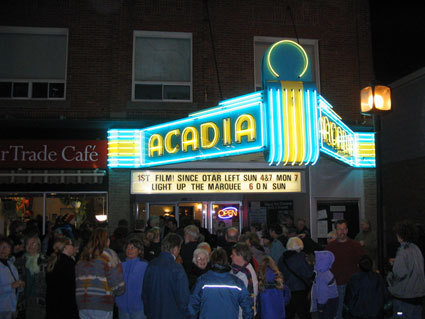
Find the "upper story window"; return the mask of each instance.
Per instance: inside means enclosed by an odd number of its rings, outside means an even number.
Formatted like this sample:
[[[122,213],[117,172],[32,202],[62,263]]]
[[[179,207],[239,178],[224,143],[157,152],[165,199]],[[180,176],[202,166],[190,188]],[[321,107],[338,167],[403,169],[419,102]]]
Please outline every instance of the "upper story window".
[[[254,37],[255,67],[255,86],[256,90],[262,90],[261,67],[262,59],[264,54],[269,47],[276,42],[287,39],[296,41],[296,39],[288,38],[266,37]],[[320,93],[320,82],[319,61],[318,44],[318,40],[304,39],[299,39],[300,46],[303,46],[309,57],[310,62],[312,66],[313,74],[313,80],[316,84],[318,90]]]
[[[0,98],[13,99],[65,99],[68,34],[68,30],[61,28],[40,28],[18,27],[0,26]]]
[[[133,60],[133,81],[132,100],[167,101],[181,101],[188,102],[192,101],[192,33],[141,31],[134,31]]]

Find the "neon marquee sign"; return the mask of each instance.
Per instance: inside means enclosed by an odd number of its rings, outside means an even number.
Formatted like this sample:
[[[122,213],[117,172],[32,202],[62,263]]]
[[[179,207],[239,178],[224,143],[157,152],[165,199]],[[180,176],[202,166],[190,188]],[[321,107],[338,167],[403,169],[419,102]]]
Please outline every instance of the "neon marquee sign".
[[[230,219],[234,217],[238,216],[238,209],[235,207],[227,207],[218,211],[217,214],[218,218],[226,220],[226,219]]]
[[[375,167],[375,145],[373,133],[356,133],[344,123],[327,100],[318,93],[315,84],[312,80],[312,72],[307,53],[299,44],[289,40],[284,40],[276,43],[267,50],[263,58],[262,70],[263,90],[222,101],[215,107],[193,113],[186,118],[141,129],[116,129],[108,131],[108,166],[112,168],[124,167],[133,168],[140,168],[237,155],[262,152],[270,166],[291,166],[314,165],[317,161],[321,152],[354,167]]]

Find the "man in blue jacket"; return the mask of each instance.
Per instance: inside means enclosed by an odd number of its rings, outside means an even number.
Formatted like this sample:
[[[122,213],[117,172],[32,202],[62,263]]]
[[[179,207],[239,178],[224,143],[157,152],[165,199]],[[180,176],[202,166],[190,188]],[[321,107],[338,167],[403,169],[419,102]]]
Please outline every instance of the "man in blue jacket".
[[[224,249],[218,248],[213,251],[211,257],[211,270],[199,277],[190,298],[189,307],[190,318],[194,319],[198,317],[198,313],[200,319],[231,319],[238,318],[239,312],[241,306],[244,319],[249,319],[253,318],[253,300],[250,296],[242,280],[229,273],[230,269],[227,260],[227,254]]]
[[[174,261],[179,254],[182,242],[182,238],[178,235],[174,233],[169,233],[163,240],[161,246],[162,253],[150,262],[146,270],[143,284],[142,295],[145,314],[148,319],[178,319],[187,317],[187,308],[190,294],[188,280],[185,272],[182,266]]]

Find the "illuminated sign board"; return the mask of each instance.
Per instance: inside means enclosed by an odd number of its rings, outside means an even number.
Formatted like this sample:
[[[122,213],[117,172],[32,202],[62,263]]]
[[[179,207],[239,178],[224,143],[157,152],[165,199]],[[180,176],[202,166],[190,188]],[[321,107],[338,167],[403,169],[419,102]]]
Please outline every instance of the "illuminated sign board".
[[[234,207],[225,207],[217,212],[217,214],[218,218],[223,219],[230,219],[238,216],[238,209]]]
[[[131,182],[131,194],[154,194],[177,193],[265,193],[275,192],[277,193],[292,192],[301,192],[301,172],[269,172],[249,171],[245,172],[235,171],[224,172],[212,171],[132,171]]]
[[[218,106],[191,114],[186,118],[141,129],[114,129],[108,131],[108,167],[113,168],[144,168],[190,161],[261,152],[270,166],[292,166],[315,165],[321,152],[353,167],[375,167],[375,150],[374,133],[358,133],[349,128],[334,111],[332,105],[318,93],[312,78],[312,72],[306,51],[298,44],[287,39],[273,44],[266,52],[263,58],[262,72],[263,90],[220,102]]]

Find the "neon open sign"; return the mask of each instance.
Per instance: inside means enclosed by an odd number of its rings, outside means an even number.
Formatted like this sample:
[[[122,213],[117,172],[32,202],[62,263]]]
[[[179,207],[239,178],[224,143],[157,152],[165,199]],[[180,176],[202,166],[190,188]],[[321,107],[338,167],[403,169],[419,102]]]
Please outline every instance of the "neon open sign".
[[[234,207],[227,207],[220,210],[219,210],[217,214],[220,219],[230,219],[237,216],[238,214],[238,209]]]

